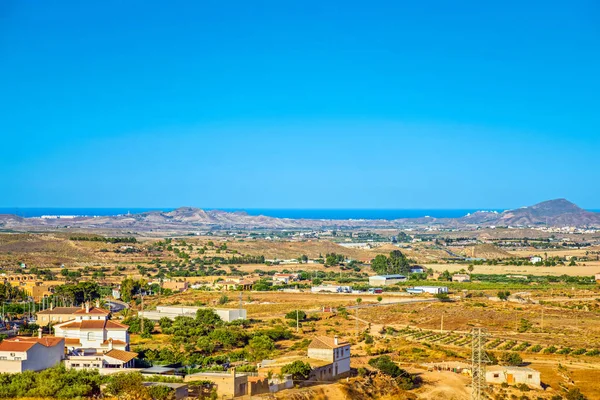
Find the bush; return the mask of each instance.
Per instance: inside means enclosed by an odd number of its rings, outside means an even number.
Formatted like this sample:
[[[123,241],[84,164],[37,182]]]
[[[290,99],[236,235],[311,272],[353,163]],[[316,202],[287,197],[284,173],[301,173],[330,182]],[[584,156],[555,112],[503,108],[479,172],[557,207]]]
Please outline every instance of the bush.
[[[527,384],[521,383],[522,384],[518,384],[517,387],[520,391],[525,392],[527,392],[531,390]]]
[[[444,301],[449,301],[450,299],[447,293],[438,293],[433,296],[433,297],[440,300],[441,301],[446,302]]]
[[[284,365],[281,369],[281,373],[285,375],[287,374],[291,374],[293,380],[306,380],[309,376],[312,369],[309,363],[302,362],[300,359],[289,364]]]
[[[288,312],[285,316],[286,319],[290,319],[295,321],[297,318],[301,321],[306,319],[307,315],[304,311],[300,310],[295,310]]]
[[[97,370],[67,370],[61,365],[38,372],[26,371],[22,373],[10,374],[0,374],[0,398],[12,398],[35,397],[69,399],[73,398],[92,397],[100,396],[100,388],[103,379],[99,374]]]
[[[531,347],[530,351],[536,353],[540,352],[542,350],[542,346],[538,344],[537,344],[532,347]]]
[[[501,360],[503,365],[516,366],[520,365],[524,362],[523,361],[521,357],[518,353],[514,352],[508,352],[510,353],[505,353],[501,356]]]
[[[399,367],[393,362],[389,356],[384,355],[379,357],[373,358],[368,362],[370,366],[376,368],[383,373],[397,379],[402,389],[409,390],[415,387],[417,381],[409,373]]]
[[[154,400],[175,400],[175,390],[170,387],[162,385],[155,385],[147,387],[149,396]]]
[[[567,391],[565,398],[567,400],[587,400],[587,397],[582,394],[579,388],[572,388]]]

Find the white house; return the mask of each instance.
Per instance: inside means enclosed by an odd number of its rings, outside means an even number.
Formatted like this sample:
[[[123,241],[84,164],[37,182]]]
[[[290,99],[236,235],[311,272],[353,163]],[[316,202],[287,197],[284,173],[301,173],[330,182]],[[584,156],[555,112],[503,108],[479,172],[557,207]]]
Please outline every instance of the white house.
[[[289,284],[289,283],[294,281],[298,281],[300,275],[295,273],[291,274],[275,273],[272,278],[273,282],[273,284]]]
[[[469,274],[455,274],[453,275],[452,276],[452,281],[455,282],[470,282],[471,278]]]
[[[135,358],[138,354],[133,352],[111,348],[109,342],[109,349],[105,352],[100,352],[95,349],[77,349],[70,352],[65,361],[65,367],[68,369],[99,369],[101,373],[116,372],[120,369],[134,367]]]
[[[40,329],[37,337],[18,337],[8,338],[0,342],[0,373],[20,373],[27,370],[36,371],[40,371],[51,367],[61,362],[64,356],[64,338],[59,338],[50,336],[42,337]]]
[[[425,268],[421,266],[414,266],[410,268],[410,273],[413,274],[417,273],[422,274],[420,273],[425,273]]]
[[[314,338],[308,347],[308,358],[326,361],[332,363],[319,368],[317,379],[327,380],[328,379],[335,379],[346,376],[350,373],[350,355],[351,357],[350,343],[339,340],[337,336],[333,338],[323,336]]]
[[[65,347],[69,350],[74,350],[79,348],[90,349],[95,349],[99,351],[108,351],[111,346],[118,349],[125,350],[129,350],[129,339],[128,326],[109,319],[109,311],[95,307],[90,307],[87,302],[82,309],[76,312],[74,320],[58,324],[54,326],[55,336],[65,338]]]
[[[490,383],[497,384],[507,383],[508,385],[523,384],[535,388],[541,388],[541,383],[540,372],[527,367],[505,366],[491,366],[486,368],[486,381]]]
[[[179,316],[185,316],[195,318],[198,310],[206,307],[188,306],[157,306],[155,310],[138,312],[138,316],[146,318],[155,321],[159,321],[161,318],[166,317],[172,320]],[[247,319],[246,309],[227,309],[221,308],[219,309],[211,309],[225,322],[230,322],[242,319]]]
[[[407,277],[403,275],[397,275],[378,275],[369,277],[369,285],[378,287],[379,286],[388,286],[393,285],[397,283],[407,281]]]
[[[534,256],[530,257],[530,261],[533,265],[534,264],[542,262],[542,258],[538,256]]]

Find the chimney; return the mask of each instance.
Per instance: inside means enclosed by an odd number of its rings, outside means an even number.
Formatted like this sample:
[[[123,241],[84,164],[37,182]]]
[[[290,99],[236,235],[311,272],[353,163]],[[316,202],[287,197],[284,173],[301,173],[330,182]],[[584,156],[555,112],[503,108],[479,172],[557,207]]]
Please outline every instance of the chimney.
[[[50,310],[52,311],[54,307],[54,303],[53,300],[50,304]]]
[[[337,346],[339,342],[338,341],[338,337],[336,334],[334,337],[334,344]]]
[[[95,306],[96,308],[100,308],[100,303],[99,299],[96,299]]]
[[[235,379],[236,375],[236,369],[237,368],[233,367],[230,369],[232,377]]]
[[[90,305],[89,301],[86,301],[85,304],[85,310],[86,314],[89,313],[90,309]]]
[[[84,310],[85,308],[85,303],[81,303],[81,309]]]
[[[109,341],[108,346],[109,351],[112,350],[113,350],[113,339],[111,338],[109,338],[108,343]]]
[[[38,329],[38,338],[41,339],[42,337],[42,329],[40,326]]]

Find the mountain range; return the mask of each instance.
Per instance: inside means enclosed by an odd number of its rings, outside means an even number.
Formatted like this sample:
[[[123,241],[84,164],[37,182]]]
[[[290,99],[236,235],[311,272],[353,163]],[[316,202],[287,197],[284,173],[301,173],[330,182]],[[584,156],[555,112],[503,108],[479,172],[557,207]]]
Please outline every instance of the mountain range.
[[[480,211],[458,218],[434,218],[430,217],[387,220],[381,219],[346,220],[302,219],[278,218],[259,215],[250,215],[245,212],[229,212],[217,210],[206,210],[190,207],[181,207],[169,212],[153,211],[127,215],[91,217],[61,218],[25,218],[10,214],[0,215],[0,229],[24,230],[74,228],[93,230],[115,229],[133,231],[172,231],[212,229],[301,229],[342,228],[393,228],[434,226],[455,228],[501,226],[525,227],[529,226],[578,227],[600,227],[600,213],[591,212],[583,209],[565,199],[556,199],[530,206],[502,212],[490,212]]]

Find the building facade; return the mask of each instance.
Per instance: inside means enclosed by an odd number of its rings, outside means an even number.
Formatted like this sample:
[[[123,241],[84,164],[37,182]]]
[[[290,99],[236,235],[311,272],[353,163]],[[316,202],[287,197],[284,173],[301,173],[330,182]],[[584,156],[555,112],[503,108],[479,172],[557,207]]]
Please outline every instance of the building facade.
[[[3,340],[0,344],[0,373],[20,373],[28,370],[35,371],[40,371],[51,367],[60,363],[64,357],[64,338],[50,337],[42,337],[40,329],[38,337],[16,337]]]
[[[58,324],[64,322],[70,321],[75,319],[75,313],[82,309],[79,307],[54,307],[51,305],[49,309],[37,312],[37,319],[36,323],[40,326],[47,326],[50,324]]]
[[[316,380],[323,380],[337,379],[346,376],[350,374],[350,358],[351,354],[350,343],[339,340],[337,336],[333,338],[327,337],[315,337],[308,347],[308,357],[314,359],[331,362],[329,364],[320,366],[318,371],[316,371]]]
[[[488,383],[499,384],[506,383],[510,385],[525,384],[533,388],[541,388],[541,381],[540,372],[530,368],[526,367],[500,366],[491,366],[486,368],[486,380]]]
[[[369,277],[369,286],[389,286],[398,283],[407,281],[407,277],[403,275],[378,275]]]

